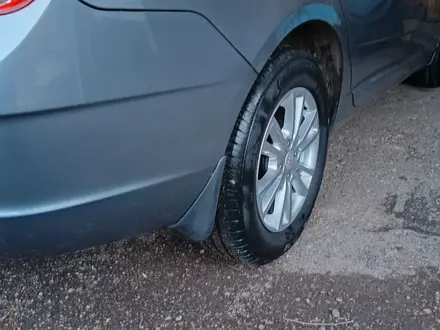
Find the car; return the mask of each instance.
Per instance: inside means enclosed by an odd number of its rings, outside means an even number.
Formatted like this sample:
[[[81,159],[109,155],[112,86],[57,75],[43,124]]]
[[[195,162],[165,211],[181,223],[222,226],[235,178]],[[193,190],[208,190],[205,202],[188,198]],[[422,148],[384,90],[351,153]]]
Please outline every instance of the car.
[[[165,228],[191,242],[201,242],[229,260],[259,265],[270,263],[288,251],[300,236],[312,212],[322,182],[330,135],[378,95],[404,81],[423,87],[437,87],[440,83],[439,26],[439,0],[236,0],[232,1],[178,0],[0,0],[0,165],[0,253],[3,257],[67,253]]]

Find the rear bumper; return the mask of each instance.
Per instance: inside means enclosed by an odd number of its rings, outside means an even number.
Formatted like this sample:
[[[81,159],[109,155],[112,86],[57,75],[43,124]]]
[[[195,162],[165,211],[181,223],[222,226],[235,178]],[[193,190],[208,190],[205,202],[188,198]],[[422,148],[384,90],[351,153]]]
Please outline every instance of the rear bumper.
[[[34,213],[23,216],[3,216],[0,220],[0,257],[33,256],[60,254],[70,252],[118,240],[124,238],[128,238],[163,227],[170,227],[183,238],[195,241],[203,240],[209,235],[213,225],[221,179],[223,164],[222,159],[214,172],[208,171],[200,172],[177,178],[168,182],[152,185],[107,198],[41,213]],[[210,179],[199,196],[193,194],[185,195],[185,191],[196,191],[205,183],[204,179],[207,175]]]
[[[59,254],[78,250],[137,235],[174,224],[191,204],[191,198],[195,199],[197,195],[182,196],[182,189],[176,190],[176,187],[183,186],[188,187],[188,190],[196,191],[205,183],[204,176],[210,175],[209,170],[179,178],[175,180],[157,185],[153,185],[125,193],[87,203],[83,203],[70,207],[64,207],[41,213],[30,213],[24,216],[3,215],[0,221],[0,257]]]
[[[109,12],[94,10],[76,1],[38,0],[16,14],[0,17],[0,30],[8,24],[7,31],[20,31],[0,45],[0,253],[31,252],[65,252],[173,225],[185,214],[205,186],[224,151],[240,108],[255,77],[255,72],[208,21],[195,14],[171,12]]]

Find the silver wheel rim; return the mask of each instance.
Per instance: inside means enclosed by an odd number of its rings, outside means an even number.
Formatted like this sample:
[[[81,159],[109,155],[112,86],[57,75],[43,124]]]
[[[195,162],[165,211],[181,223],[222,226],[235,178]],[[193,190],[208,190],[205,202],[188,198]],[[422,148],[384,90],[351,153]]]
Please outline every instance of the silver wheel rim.
[[[319,148],[319,119],[316,101],[311,93],[306,88],[298,87],[287,92],[276,108],[264,133],[262,146],[259,153],[258,164],[256,171],[256,187],[258,211],[265,227],[272,232],[279,232],[289,227],[299,214],[307,198],[316,167]]]

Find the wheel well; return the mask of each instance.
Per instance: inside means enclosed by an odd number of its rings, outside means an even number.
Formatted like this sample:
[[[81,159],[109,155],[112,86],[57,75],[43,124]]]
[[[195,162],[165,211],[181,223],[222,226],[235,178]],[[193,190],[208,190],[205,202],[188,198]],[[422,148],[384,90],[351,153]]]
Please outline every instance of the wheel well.
[[[299,26],[290,32],[282,41],[281,45],[287,45],[307,51],[317,62],[323,73],[329,97],[329,117],[332,122],[339,102],[342,86],[343,64],[343,58],[341,46],[339,38],[335,30],[328,23],[321,21],[309,21]]]

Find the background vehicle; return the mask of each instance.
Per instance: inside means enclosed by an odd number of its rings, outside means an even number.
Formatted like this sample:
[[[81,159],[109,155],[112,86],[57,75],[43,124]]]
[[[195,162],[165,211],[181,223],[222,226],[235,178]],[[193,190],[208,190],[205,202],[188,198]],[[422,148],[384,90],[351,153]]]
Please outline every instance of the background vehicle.
[[[439,83],[438,26],[435,2],[420,0],[301,0],[169,1],[159,0],[15,0],[8,2],[0,1],[0,30],[5,32],[0,47],[0,250],[3,254],[65,252],[165,227],[171,228],[186,239],[205,242],[232,259],[259,264],[270,262],[288,250],[299,236],[312,210],[323,177],[329,132],[341,125],[376,95],[410,77],[415,83],[433,86]]]

